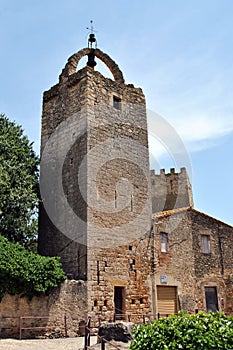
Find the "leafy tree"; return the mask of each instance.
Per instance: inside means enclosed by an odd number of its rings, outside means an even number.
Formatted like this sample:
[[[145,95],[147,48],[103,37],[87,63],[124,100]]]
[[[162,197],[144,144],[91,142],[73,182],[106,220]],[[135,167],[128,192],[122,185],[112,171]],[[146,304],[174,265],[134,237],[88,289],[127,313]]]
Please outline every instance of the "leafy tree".
[[[0,113],[0,233],[6,237],[12,242],[17,242],[26,247],[32,249],[37,237],[37,214],[39,193],[38,178],[38,170],[39,160],[33,151],[32,144],[24,134],[22,127],[11,121],[4,115]]]
[[[48,294],[51,289],[57,286],[66,279],[65,274],[63,271],[58,257],[47,257],[36,254],[27,250],[18,243],[11,243],[4,237],[0,235],[0,282],[0,301],[5,293],[14,294],[19,294],[31,297],[41,294],[41,293]]]
[[[211,313],[209,314],[201,313],[194,315],[186,314],[182,311],[177,315],[173,315],[166,318],[162,318],[155,321],[151,324],[136,326],[134,329],[134,341],[131,343],[130,350],[153,350],[157,349],[170,350],[182,349],[186,350],[190,349],[195,350],[205,349],[203,350],[223,349],[228,350],[233,349],[233,317],[228,317],[220,313]]]

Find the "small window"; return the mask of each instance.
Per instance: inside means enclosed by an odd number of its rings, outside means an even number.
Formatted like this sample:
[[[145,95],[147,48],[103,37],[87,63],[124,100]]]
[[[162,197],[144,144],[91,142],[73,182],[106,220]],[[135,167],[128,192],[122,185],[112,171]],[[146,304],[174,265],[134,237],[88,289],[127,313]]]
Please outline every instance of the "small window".
[[[168,252],[168,234],[163,232],[160,233],[161,239],[161,252],[166,253]]]
[[[206,254],[210,254],[210,235],[203,235],[202,234],[201,239],[202,252]]]
[[[121,107],[121,99],[115,96],[113,96],[113,104],[114,108],[119,109],[120,111]]]

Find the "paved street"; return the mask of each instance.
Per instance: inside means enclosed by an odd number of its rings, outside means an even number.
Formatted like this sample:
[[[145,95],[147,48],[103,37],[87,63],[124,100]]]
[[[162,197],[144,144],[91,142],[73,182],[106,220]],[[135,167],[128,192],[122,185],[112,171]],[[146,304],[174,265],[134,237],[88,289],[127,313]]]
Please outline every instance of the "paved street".
[[[83,350],[84,340],[83,336],[78,338],[72,338],[50,339],[39,339],[27,340],[5,339],[0,339],[0,350]],[[122,349],[129,349],[129,344],[119,343],[114,343]],[[91,337],[91,345],[96,344],[96,337]],[[100,343],[99,345],[93,346],[93,350],[100,350]],[[110,346],[106,345],[106,350],[109,349],[114,350],[114,348]]]
[[[83,349],[84,340],[83,336],[78,338],[72,338],[50,339],[39,339],[27,340],[5,339],[0,339],[0,349],[3,350],[76,350]],[[96,337],[92,337],[91,341],[91,345],[96,343]]]

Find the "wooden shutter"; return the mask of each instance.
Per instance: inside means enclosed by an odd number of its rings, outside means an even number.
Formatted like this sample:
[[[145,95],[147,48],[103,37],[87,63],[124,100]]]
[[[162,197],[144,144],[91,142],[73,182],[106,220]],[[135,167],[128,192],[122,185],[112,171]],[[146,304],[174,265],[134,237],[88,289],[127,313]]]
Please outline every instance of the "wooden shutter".
[[[160,313],[162,317],[163,316],[177,313],[177,287],[169,286],[157,286],[157,305],[158,313]]]

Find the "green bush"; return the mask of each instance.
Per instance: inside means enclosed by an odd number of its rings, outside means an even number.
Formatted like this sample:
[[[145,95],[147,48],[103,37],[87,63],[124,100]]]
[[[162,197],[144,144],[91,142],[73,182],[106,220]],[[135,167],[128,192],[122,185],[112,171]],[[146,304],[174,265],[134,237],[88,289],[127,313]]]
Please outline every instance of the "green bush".
[[[26,295],[30,298],[41,293],[48,294],[52,287],[56,287],[66,279],[65,275],[58,258],[56,257],[47,257],[36,254],[25,249],[18,243],[11,243],[4,237],[0,235],[0,301],[5,293]]]
[[[160,350],[191,349],[193,350],[224,349],[228,350],[233,349],[233,317],[228,317],[220,313],[213,313],[207,314],[203,313],[199,313],[195,315],[186,314],[180,311],[178,315],[172,315],[167,318],[162,318],[153,322],[151,324],[135,326],[133,335],[134,339],[130,347],[131,350]]]

